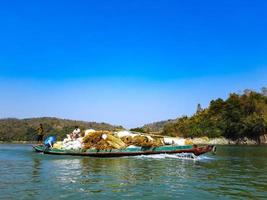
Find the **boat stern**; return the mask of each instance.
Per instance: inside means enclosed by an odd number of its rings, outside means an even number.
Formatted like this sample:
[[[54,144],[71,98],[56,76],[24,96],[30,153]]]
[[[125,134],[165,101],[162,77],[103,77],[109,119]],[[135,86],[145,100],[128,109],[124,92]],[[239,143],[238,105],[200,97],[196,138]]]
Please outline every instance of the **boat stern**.
[[[44,152],[44,145],[34,145],[32,146],[35,151],[38,152]]]
[[[211,152],[215,153],[216,151],[216,146],[214,145],[208,145],[203,147],[199,147],[196,145],[193,146],[194,152],[194,154],[197,156],[210,152]]]

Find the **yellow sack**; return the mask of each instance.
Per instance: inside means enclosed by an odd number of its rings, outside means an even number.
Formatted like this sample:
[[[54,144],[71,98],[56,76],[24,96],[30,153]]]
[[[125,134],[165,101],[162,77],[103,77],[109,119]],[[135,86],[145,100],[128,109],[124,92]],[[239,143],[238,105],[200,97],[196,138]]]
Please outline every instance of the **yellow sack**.
[[[200,138],[203,140],[208,141],[209,141],[209,138],[206,136]]]
[[[62,143],[63,142],[60,141],[56,142],[53,146],[53,148],[57,149],[61,149],[62,147]]]
[[[119,146],[120,148],[124,148],[127,146],[125,144],[121,139],[114,136],[110,134],[107,134],[107,140],[113,143],[114,144],[118,144],[114,146]]]
[[[188,139],[185,139],[185,145],[193,145],[193,144],[192,140]]]

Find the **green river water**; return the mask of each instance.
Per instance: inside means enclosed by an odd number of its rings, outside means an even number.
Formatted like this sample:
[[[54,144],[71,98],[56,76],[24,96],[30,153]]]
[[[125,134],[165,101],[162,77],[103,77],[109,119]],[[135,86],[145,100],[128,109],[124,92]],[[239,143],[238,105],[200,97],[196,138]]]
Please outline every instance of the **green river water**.
[[[161,155],[115,158],[91,158],[67,156],[46,155],[36,153],[32,151],[31,145],[5,144],[0,144],[0,199],[69,199],[73,200],[88,199],[195,199],[267,199],[267,146],[217,146],[217,155],[207,154],[195,159],[180,158],[175,155]]]

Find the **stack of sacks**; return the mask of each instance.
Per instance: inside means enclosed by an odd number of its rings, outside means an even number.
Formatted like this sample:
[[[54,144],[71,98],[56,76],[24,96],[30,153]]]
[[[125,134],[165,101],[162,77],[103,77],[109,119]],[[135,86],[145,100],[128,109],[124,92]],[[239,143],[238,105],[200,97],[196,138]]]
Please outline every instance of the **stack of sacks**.
[[[190,139],[185,139],[185,145],[193,145],[193,141]]]
[[[125,144],[126,143],[128,145],[132,145],[144,147],[151,147],[162,146],[163,144],[160,138],[153,138],[150,136],[141,135],[137,135],[133,136],[129,135],[121,138]]]
[[[63,146],[62,142],[63,143],[62,141],[60,141],[56,142],[53,146],[54,149],[62,149],[62,144]]]
[[[151,140],[147,137],[145,136],[140,135],[133,137],[133,139],[132,143],[137,146],[148,147],[152,146],[153,142],[153,140]]]
[[[165,137],[163,138],[164,144],[169,145],[177,145],[181,146],[186,145],[191,145],[194,143],[189,139],[180,138],[174,137]]]
[[[101,141],[101,137],[103,133],[102,131],[96,131],[94,132],[90,132],[86,133],[86,134],[83,139],[83,144],[85,149],[89,149],[94,147],[94,145],[95,145]]]
[[[164,142],[163,142],[162,138],[154,138],[154,146],[164,146]]]
[[[164,137],[163,140],[164,144],[167,145],[171,145],[175,143],[174,140],[174,138],[168,137]]]
[[[124,130],[124,131],[115,132],[114,135],[122,139],[124,143],[128,145],[132,145],[146,147],[153,147],[160,146],[164,145],[161,139],[159,138],[153,138],[149,135],[140,134],[136,134],[129,131]]]
[[[102,139],[106,140],[109,145],[115,149],[122,149],[126,147],[126,145],[121,139],[114,136],[110,134],[103,134],[102,137]]]
[[[74,140],[71,139],[69,135],[66,136],[68,137],[64,139],[62,143],[62,149],[69,150],[78,150],[83,148],[82,140],[84,140],[81,137]]]
[[[112,133],[108,131],[94,131],[96,132],[91,132],[87,134],[86,135],[83,139],[83,144],[85,149],[91,149],[104,150],[117,149],[121,149],[126,148],[126,146],[124,142],[119,138],[116,137],[112,135]]]
[[[206,136],[202,137],[201,138],[201,139],[207,142],[209,141],[209,138]]]
[[[70,134],[67,134],[67,139],[66,137],[63,141],[63,143],[66,143],[72,141],[71,136],[70,138]]]
[[[183,138],[175,138],[174,143],[176,145],[180,145],[178,146],[182,145],[180,146],[185,145],[185,139]]]
[[[139,134],[133,134],[132,132],[125,130],[122,131],[116,132],[115,131],[114,136],[115,136],[119,138],[121,138],[129,136],[133,137]]]
[[[94,129],[89,129],[85,130],[84,134],[85,132],[84,136],[85,136],[91,133],[96,132]]]

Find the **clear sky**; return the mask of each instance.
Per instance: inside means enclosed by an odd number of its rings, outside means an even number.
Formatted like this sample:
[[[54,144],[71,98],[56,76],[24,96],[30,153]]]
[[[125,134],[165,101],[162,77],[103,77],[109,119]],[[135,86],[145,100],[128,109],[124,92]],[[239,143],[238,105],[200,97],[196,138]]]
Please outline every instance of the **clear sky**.
[[[208,106],[210,100],[218,97],[226,98],[230,92],[239,92],[247,88],[258,90],[267,84],[267,1],[247,0],[202,1],[196,0],[130,0],[96,0],[72,1],[62,0],[24,1],[2,0],[0,6],[0,118],[13,117],[21,118],[49,116],[89,121],[106,122],[131,127],[140,126],[146,123],[173,118],[183,115],[190,115],[195,112],[197,103],[201,103],[203,107]]]

